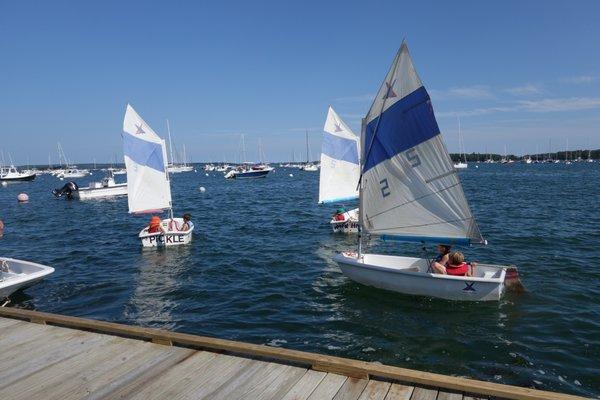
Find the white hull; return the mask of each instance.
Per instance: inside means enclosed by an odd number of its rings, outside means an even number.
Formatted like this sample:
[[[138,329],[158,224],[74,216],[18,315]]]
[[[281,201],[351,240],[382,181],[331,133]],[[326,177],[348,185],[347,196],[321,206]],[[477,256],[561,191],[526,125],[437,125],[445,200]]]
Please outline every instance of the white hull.
[[[358,233],[359,223],[358,219],[358,215],[359,209],[355,207],[355,209],[348,211],[344,214],[346,220],[338,221],[332,218],[330,224],[334,233],[344,233],[349,234],[354,233]]]
[[[427,296],[451,300],[472,301],[498,301],[503,294],[505,287],[504,283],[507,267],[481,264],[477,265],[475,275],[471,277],[442,275],[428,272],[429,266],[429,261],[425,259],[371,254],[364,254],[359,260],[356,253],[343,253],[335,256],[335,260],[344,274],[354,281],[370,286],[411,295]]]
[[[94,188],[81,188],[77,191],[73,192],[73,198],[83,200],[102,198],[121,196],[126,196],[128,192],[127,191],[127,183],[119,184],[110,187]]]
[[[9,258],[0,257],[0,299],[6,298],[18,290],[33,285],[48,275],[54,272],[54,268],[31,262]]]
[[[169,166],[168,168],[168,172],[171,173],[175,173],[192,172],[194,168],[192,167],[194,166]]]
[[[168,247],[189,244],[192,240],[192,235],[194,228],[193,224],[191,224],[191,228],[186,231],[179,231],[170,223],[173,221],[174,225],[181,227],[184,223],[182,218],[173,218],[173,220],[169,218],[161,221],[161,225],[166,232],[148,233],[148,227],[144,228],[139,234],[143,247]]]
[[[468,168],[468,164],[466,163],[459,162],[459,163],[454,164],[454,168],[457,169],[464,169]]]

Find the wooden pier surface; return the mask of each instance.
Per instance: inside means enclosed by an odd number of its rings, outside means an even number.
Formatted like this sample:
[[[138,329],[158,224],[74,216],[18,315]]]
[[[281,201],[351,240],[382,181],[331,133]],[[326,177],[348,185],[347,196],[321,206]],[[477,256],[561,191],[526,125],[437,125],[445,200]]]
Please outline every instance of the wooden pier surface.
[[[322,399],[383,400],[462,400],[495,398],[518,399],[581,399],[575,396],[448,376],[329,356],[166,331],[11,308],[0,308],[0,399],[258,399],[318,400]]]

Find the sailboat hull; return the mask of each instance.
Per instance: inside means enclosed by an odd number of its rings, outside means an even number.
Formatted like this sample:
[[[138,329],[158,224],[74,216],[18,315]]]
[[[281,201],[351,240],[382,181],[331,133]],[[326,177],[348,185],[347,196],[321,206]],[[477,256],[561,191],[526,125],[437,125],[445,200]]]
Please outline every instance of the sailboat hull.
[[[333,233],[343,233],[347,234],[358,233],[359,223],[358,218],[358,214],[359,208],[354,209],[344,213],[345,220],[341,221],[335,220],[333,217],[330,222],[331,228],[332,226]]]
[[[429,264],[427,259],[371,254],[365,254],[360,257],[355,253],[342,253],[334,257],[343,273],[351,279],[365,285],[406,294],[439,298],[450,300],[469,301],[498,301],[504,293],[505,284],[506,267],[481,264],[477,266],[475,276],[470,277],[442,275],[428,272]]]
[[[161,220],[161,224],[165,232],[148,233],[148,227],[144,228],[139,234],[143,247],[147,248],[168,247],[189,244],[192,240],[192,236],[194,228],[193,223],[188,231],[180,231],[176,228],[182,226],[184,222],[182,218],[173,218],[173,220],[169,219]]]

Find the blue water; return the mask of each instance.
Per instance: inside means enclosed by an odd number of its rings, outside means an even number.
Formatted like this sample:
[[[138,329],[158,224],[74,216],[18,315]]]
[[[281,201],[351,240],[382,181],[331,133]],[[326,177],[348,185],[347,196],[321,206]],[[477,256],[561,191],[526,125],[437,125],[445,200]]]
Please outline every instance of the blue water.
[[[51,176],[42,176],[32,183],[12,184],[0,190],[0,217],[6,223],[5,236],[0,241],[0,255],[40,262],[57,268],[55,273],[41,283],[13,296],[12,306],[259,343],[380,362],[417,369],[590,396],[600,396],[600,209],[600,163],[564,165],[479,165],[460,172],[465,191],[489,246],[464,249],[471,260],[517,264],[529,293],[518,296],[508,296],[498,303],[461,303],[400,295],[363,286],[348,280],[330,258],[336,252],[354,248],[354,239],[332,235],[327,221],[332,208],[317,205],[318,173],[278,168],[264,180],[227,181],[218,173],[189,173],[172,176],[173,198],[176,213],[191,212],[197,228],[192,245],[161,251],[142,249],[136,235],[149,218],[127,215],[127,199],[81,202],[53,198],[49,191],[65,183]],[[372,250],[419,256],[421,252],[417,245],[374,242]],[[17,204],[16,196],[22,190],[30,195],[29,204]]]

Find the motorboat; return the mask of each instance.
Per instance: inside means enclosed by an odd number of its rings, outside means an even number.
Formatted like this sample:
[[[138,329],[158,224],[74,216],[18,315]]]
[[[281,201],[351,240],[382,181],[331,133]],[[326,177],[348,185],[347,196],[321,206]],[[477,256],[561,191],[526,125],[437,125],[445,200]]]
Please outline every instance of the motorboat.
[[[20,172],[14,165],[10,165],[9,167],[5,168],[0,168],[0,181],[12,182],[23,181],[31,181],[35,179],[36,175],[35,171],[24,171]]]
[[[106,178],[105,176],[100,182],[91,182],[88,187],[80,187],[72,193],[73,198],[83,200],[123,196],[127,196],[127,183],[116,183],[112,171],[108,170]]]

